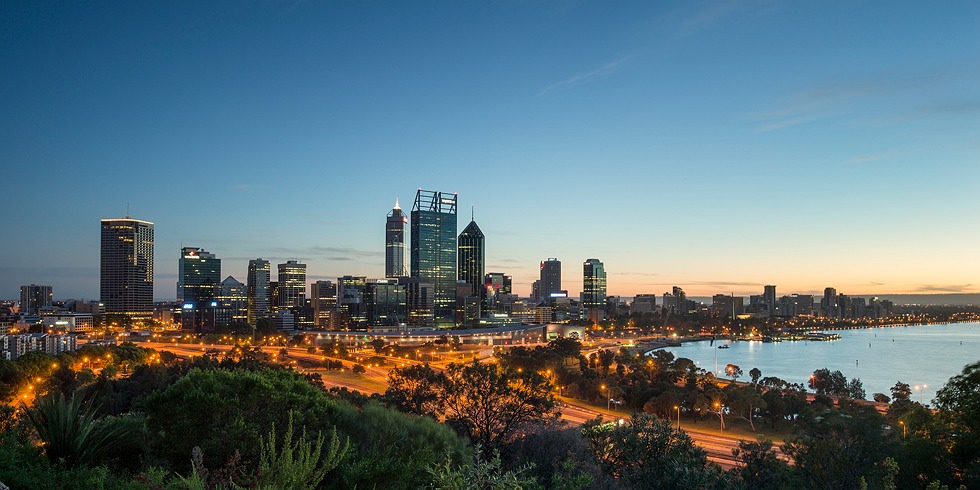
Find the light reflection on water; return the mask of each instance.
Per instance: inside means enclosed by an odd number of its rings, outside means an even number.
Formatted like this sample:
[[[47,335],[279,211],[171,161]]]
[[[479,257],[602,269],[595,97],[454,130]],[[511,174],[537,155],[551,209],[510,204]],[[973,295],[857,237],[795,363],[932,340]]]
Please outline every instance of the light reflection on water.
[[[958,324],[876,328],[834,331],[842,336],[840,340],[823,342],[801,341],[770,343],[739,341],[715,342],[715,346],[709,346],[709,342],[694,342],[666,349],[677,356],[691,358],[702,368],[714,371],[717,354],[717,369],[722,370],[729,363],[738,365],[744,373],[740,380],[748,380],[750,370],[754,367],[760,368],[763,376],[775,376],[794,383],[805,383],[813,371],[826,367],[832,371],[839,370],[848,378],[860,378],[869,400],[873,393],[880,392],[890,396],[890,388],[899,380],[913,387],[913,396],[917,401],[921,395],[914,387],[925,385],[921,392],[923,402],[930,403],[936,392],[951,377],[960,373],[965,365],[980,361],[980,323],[960,323]],[[716,349],[720,343],[729,345],[729,349]]]

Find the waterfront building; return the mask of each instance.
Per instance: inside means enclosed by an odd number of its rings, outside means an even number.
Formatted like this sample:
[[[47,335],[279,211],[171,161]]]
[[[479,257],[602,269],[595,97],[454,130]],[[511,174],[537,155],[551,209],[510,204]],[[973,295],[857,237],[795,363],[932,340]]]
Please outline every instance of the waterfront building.
[[[386,228],[386,252],[385,277],[391,278],[409,275],[405,265],[406,244],[405,243],[405,226],[409,220],[399,205],[397,197],[395,204],[391,212],[387,215]]]
[[[20,312],[24,315],[38,315],[41,308],[51,306],[53,299],[52,287],[43,285],[30,284],[20,286]]]
[[[135,320],[150,321],[153,311],[154,253],[154,225],[150,222],[133,219],[127,215],[125,218],[101,220],[100,298],[107,314],[118,314],[127,316]]]
[[[324,280],[314,282],[311,286],[311,300],[314,312],[314,326],[317,328],[328,329],[333,328],[340,322],[337,322],[337,287],[332,281]]]
[[[288,260],[286,263],[278,264],[278,295],[276,305],[281,309],[287,309],[300,308],[305,305],[306,293],[306,280],[307,274],[306,269],[307,265],[294,260]]]
[[[556,258],[550,258],[540,263],[540,274],[538,295],[540,301],[552,302],[552,295],[563,292],[561,285],[562,280],[561,273],[561,262]]]
[[[457,238],[457,195],[419,189],[416,196],[411,215],[411,276],[427,280],[433,285],[433,311],[435,323],[441,327],[451,327],[455,323]]]
[[[581,307],[586,318],[596,323],[605,319],[607,311],[606,306],[606,273],[602,262],[594,258],[590,258],[585,261],[583,265],[583,290],[581,296]]]
[[[249,261],[247,278],[248,298],[248,311],[247,320],[250,325],[255,326],[258,320],[264,318],[268,318],[270,313],[271,297],[271,277],[270,279],[271,272],[270,261],[259,258]]]
[[[248,319],[248,289],[246,285],[237,280],[233,276],[229,276],[220,283],[219,287],[217,321],[218,325],[226,325],[236,323],[247,323]]]
[[[484,299],[485,290],[483,284],[485,277],[485,237],[475,220],[471,221],[458,236],[458,258],[457,262],[458,272],[457,276],[458,282],[463,284],[462,290],[457,286],[457,324],[476,322],[481,316],[481,309]]]

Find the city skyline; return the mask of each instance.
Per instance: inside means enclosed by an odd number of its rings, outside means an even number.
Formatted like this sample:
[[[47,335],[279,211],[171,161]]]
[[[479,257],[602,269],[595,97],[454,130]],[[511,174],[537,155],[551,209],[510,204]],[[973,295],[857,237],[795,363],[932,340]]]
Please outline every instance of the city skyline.
[[[980,6],[964,1],[935,6],[911,4],[784,5],[765,3],[635,3],[618,8],[588,2],[572,5],[260,5],[232,9],[211,5],[195,6],[197,22],[187,26],[184,6],[156,9],[150,4],[65,5],[43,11],[30,4],[0,6],[6,38],[0,61],[18,68],[0,76],[0,154],[10,186],[0,199],[11,211],[0,250],[0,297],[15,299],[22,284],[51,285],[55,299],[99,299],[99,237],[93,231],[95,221],[128,214],[155,224],[153,297],[174,299],[178,251],[185,246],[203,247],[223,260],[222,274],[244,282],[249,260],[261,257],[275,264],[294,259],[308,264],[308,283],[350,275],[384,278],[385,231],[381,222],[397,195],[404,200],[420,187],[458,193],[460,210],[475,207],[486,239],[486,271],[513,275],[513,292],[527,297],[543,257],[556,257],[568,266],[595,256],[604,263],[609,295],[661,294],[677,284],[693,296],[758,294],[770,283],[787,293],[820,294],[828,286],[848,294],[980,292],[980,263],[973,249],[980,233],[972,223],[979,212],[980,101]],[[565,270],[562,288],[574,295],[583,289],[576,270]]]

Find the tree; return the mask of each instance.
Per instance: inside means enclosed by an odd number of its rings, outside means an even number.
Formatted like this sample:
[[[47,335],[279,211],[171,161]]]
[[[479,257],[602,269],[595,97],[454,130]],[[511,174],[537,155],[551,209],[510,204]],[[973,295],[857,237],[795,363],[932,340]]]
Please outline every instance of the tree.
[[[788,488],[792,487],[791,482],[791,469],[787,462],[779,459],[773,447],[773,442],[760,436],[756,442],[741,440],[732,451],[737,466],[731,472],[740,477],[746,490]]]
[[[482,449],[477,446],[472,463],[456,466],[448,457],[443,463],[427,468],[427,472],[433,477],[433,488],[444,490],[518,490],[538,487],[538,482],[534,477],[528,474],[533,467],[527,466],[513,470],[503,470],[499,452],[495,452],[489,459],[482,458]]]
[[[473,442],[491,450],[498,449],[512,438],[522,426],[542,418],[557,417],[556,400],[546,379],[535,372],[517,373],[500,369],[496,364],[474,362],[467,364],[449,364],[441,384],[442,388],[441,396],[446,423],[465,435]]]
[[[726,375],[732,378],[733,384],[737,379],[737,378],[743,375],[743,371],[738,365],[732,364],[728,364],[725,369]]]
[[[839,371],[830,372],[826,367],[813,372],[808,383],[810,388],[815,390],[816,394],[839,396],[846,396],[848,392],[848,388],[847,381],[843,374]]]
[[[413,365],[403,368],[394,368],[389,371],[389,378],[388,387],[384,395],[385,402],[401,411],[418,415],[428,415],[437,418],[442,412],[444,404],[441,396],[441,392],[445,379],[445,375],[432,369],[427,363],[423,365]]]
[[[753,386],[749,385],[742,386],[735,388],[734,385],[729,385],[734,387],[730,390],[726,390],[728,393],[727,397],[729,410],[737,416],[749,422],[751,429],[755,431],[754,422],[754,415],[756,410],[765,408],[766,402],[757,390]]]
[[[863,384],[859,378],[854,378],[847,384],[847,396],[852,399],[863,400],[866,395]]]
[[[885,420],[873,407],[852,402],[843,402],[839,410],[824,410],[814,417],[800,418],[798,434],[784,444],[783,451],[793,459],[798,476],[812,488],[859,488],[862,475],[874,481],[882,479],[880,462],[892,452],[891,439],[887,439],[882,429]]]
[[[762,373],[761,372],[757,367],[753,367],[750,371],[749,373],[752,384],[757,385],[758,385]]]
[[[980,487],[980,361],[964,367],[962,373],[951,378],[947,382],[937,393],[935,403],[943,417],[949,424],[956,435],[952,440],[950,451],[952,461],[962,473],[962,483],[971,488]]]
[[[383,339],[379,337],[374,339],[369,343],[374,349],[377,354],[381,354],[386,344],[386,343]]]
[[[872,397],[873,401],[877,402],[878,403],[888,403],[890,402],[890,398],[886,395],[882,393],[874,393]]]
[[[673,489],[728,487],[727,475],[716,466],[707,461],[707,453],[695,444],[684,431],[673,428],[670,422],[648,414],[634,414],[629,420],[622,423],[603,423],[601,418],[595,419],[582,426],[582,433],[604,472],[616,477],[627,488],[650,488]]]

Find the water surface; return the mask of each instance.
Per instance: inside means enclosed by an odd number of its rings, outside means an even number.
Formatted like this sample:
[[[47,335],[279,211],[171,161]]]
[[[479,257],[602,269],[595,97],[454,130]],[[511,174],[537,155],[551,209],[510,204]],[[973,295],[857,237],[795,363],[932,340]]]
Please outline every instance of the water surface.
[[[707,341],[687,343],[680,347],[665,348],[677,356],[691,358],[702,368],[709,370],[722,369],[729,363],[738,365],[744,372],[743,380],[749,380],[749,371],[754,367],[760,368],[763,376],[775,376],[794,383],[805,383],[813,371],[823,368],[840,371],[848,378],[860,378],[869,400],[873,393],[880,392],[890,396],[890,388],[899,380],[913,387],[913,396],[929,404],[936,392],[949,378],[960,373],[965,365],[980,361],[980,323],[959,323],[953,324],[876,328],[834,331],[842,336],[840,340],[820,342],[802,341],[767,343],[756,341],[724,341],[730,348],[717,350],[718,342],[712,347]],[[917,384],[922,390],[914,389]]]

